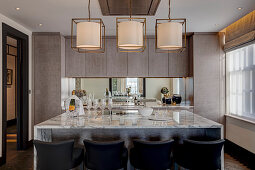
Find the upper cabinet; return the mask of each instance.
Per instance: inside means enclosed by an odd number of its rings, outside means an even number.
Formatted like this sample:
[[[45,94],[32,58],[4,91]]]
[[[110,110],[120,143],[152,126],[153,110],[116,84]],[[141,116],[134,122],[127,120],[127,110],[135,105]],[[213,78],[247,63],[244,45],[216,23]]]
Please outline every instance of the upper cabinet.
[[[114,38],[110,39],[110,38],[106,40],[106,45],[107,63],[107,76],[110,77],[127,77],[127,66],[128,66],[127,62],[128,60],[127,53],[121,52],[117,52],[116,41],[116,39]]]
[[[68,77],[84,77],[86,76],[85,69],[85,54],[83,53],[79,53],[75,51],[71,48],[71,40],[70,38],[66,38],[65,41],[65,71],[66,69],[65,76]]]
[[[148,41],[146,41],[146,50],[145,48],[144,52],[129,52],[128,55],[128,77],[148,77],[148,60],[149,56],[148,49]]]
[[[106,56],[106,52],[104,53],[86,53],[85,67],[86,73],[86,77],[106,77],[106,63],[107,61]]]
[[[192,66],[192,50],[193,46],[189,42],[189,38],[187,38],[187,48],[181,53],[159,53],[155,51],[155,38],[147,39],[147,44],[146,48],[144,52],[118,52],[116,45],[116,38],[112,37],[106,38],[106,48],[104,53],[79,53],[71,49],[71,39],[66,37],[65,46],[65,72],[66,77],[185,77],[192,76],[193,69]]]
[[[149,43],[148,50],[149,48],[149,77],[168,77],[168,53],[156,53],[155,48],[155,39],[148,39]]]
[[[187,46],[185,50],[183,52],[179,53],[169,53],[169,65],[168,63],[169,71],[169,77],[188,77],[190,75],[189,71],[190,63],[189,65],[190,60],[189,55],[189,41],[187,38]]]

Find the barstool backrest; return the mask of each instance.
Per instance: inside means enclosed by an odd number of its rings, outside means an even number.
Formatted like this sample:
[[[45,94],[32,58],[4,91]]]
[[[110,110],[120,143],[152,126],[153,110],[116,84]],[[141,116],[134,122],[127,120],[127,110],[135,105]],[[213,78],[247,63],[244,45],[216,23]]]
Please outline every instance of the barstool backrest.
[[[160,141],[147,141],[137,140],[133,140],[135,154],[137,154],[137,158],[139,159],[139,163],[142,168],[147,169],[165,169],[169,168],[170,164],[172,147],[174,140]]]
[[[98,142],[94,141],[84,140],[85,152],[86,152],[85,157],[85,163],[89,168],[101,170],[102,169],[118,169],[122,168],[123,163],[122,160],[122,156],[124,145],[124,141],[120,141],[102,142]]]
[[[190,160],[186,160],[188,161],[190,165],[189,164],[190,169],[202,169],[200,168],[207,169],[221,169],[221,152],[225,141],[224,140],[206,141],[200,141],[188,140],[184,140],[184,151],[189,155],[188,158]]]
[[[69,169],[71,168],[72,158],[72,154],[73,150],[74,140],[65,141],[57,142],[44,142],[36,140],[34,140],[34,144],[37,152],[37,169],[42,170],[62,170]]]

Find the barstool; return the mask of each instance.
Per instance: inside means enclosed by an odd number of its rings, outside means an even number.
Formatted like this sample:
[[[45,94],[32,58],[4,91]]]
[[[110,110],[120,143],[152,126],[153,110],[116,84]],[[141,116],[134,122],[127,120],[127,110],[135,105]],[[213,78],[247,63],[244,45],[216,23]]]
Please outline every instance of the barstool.
[[[126,169],[127,166],[128,154],[127,148],[124,147],[124,141],[118,141],[102,142],[98,142],[94,141],[84,140],[85,152],[84,162],[86,168],[94,170],[113,170],[122,169],[122,168]]]
[[[37,169],[42,170],[65,170],[74,168],[78,166],[82,163],[84,154],[84,150],[80,148],[73,148],[74,144],[74,140],[65,141],[57,142],[44,142],[36,140],[34,140],[34,144],[37,152]]]
[[[171,156],[172,146],[174,141],[173,140],[161,141],[150,141],[134,140],[133,142],[134,146],[130,151],[130,161],[132,166],[137,169],[152,170],[161,170],[170,169],[171,165]]]
[[[194,170],[203,170],[201,169],[212,170],[221,169],[221,154],[222,148],[224,144],[224,140],[206,141],[204,141],[184,140],[184,144],[177,146],[173,153],[174,157],[174,161],[179,165],[184,168]]]

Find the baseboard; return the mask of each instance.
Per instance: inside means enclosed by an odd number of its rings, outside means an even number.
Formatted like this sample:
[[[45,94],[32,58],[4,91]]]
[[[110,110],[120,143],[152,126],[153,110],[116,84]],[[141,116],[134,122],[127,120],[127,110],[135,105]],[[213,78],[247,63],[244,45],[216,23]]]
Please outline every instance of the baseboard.
[[[226,139],[225,138],[225,142],[224,149],[225,153],[229,154],[230,155],[234,158],[236,159],[246,166],[251,169],[255,169],[255,162],[254,164],[255,158],[255,154],[247,150],[232,142]]]
[[[7,127],[10,126],[18,124],[17,123],[17,119],[16,118],[14,119],[8,120],[7,123]]]

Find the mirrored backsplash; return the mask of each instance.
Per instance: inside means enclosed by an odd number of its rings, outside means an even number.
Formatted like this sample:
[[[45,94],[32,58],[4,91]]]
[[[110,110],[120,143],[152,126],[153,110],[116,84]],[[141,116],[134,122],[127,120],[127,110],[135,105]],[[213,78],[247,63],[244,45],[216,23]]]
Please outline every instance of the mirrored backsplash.
[[[164,96],[167,98],[172,98],[174,94],[180,95],[182,99],[181,104],[189,105],[193,105],[193,77],[187,77],[185,78],[66,78],[62,79],[62,100],[68,96],[68,94],[71,95],[71,90],[85,90],[87,95],[92,94],[95,96],[93,97],[100,99],[105,97],[107,89],[110,93],[113,98],[121,97],[130,96],[145,97],[147,99],[154,99],[161,100]],[[162,92],[162,87],[164,89]]]

